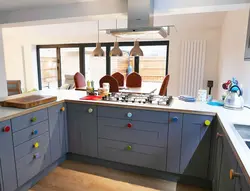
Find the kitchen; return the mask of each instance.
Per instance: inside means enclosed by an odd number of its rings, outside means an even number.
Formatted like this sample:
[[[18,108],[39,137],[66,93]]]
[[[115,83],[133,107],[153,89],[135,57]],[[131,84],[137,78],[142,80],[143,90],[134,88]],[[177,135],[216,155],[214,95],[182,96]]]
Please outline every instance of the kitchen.
[[[247,108],[240,111],[227,110],[221,107],[210,106],[203,102],[188,103],[174,99],[170,106],[113,102],[107,100],[93,101],[80,101],[79,99],[88,94],[84,91],[50,90],[45,89],[38,94],[57,96],[57,101],[42,105],[29,109],[19,109],[4,107],[0,110],[2,127],[12,127],[7,133],[11,142],[8,147],[0,150],[6,151],[15,150],[6,155],[9,163],[14,167],[8,171],[2,164],[2,190],[27,190],[40,180],[43,183],[54,179],[53,173],[60,172],[58,168],[66,168],[61,172],[74,174],[82,168],[73,163],[73,172],[67,170],[67,163],[78,161],[99,166],[107,167],[106,171],[113,169],[132,172],[136,174],[142,174],[178,183],[173,190],[185,190],[182,185],[191,185],[216,190],[249,190],[249,150],[240,133],[246,128],[235,124],[249,125]],[[198,14],[199,19],[192,14],[187,14],[182,17],[172,16],[168,19],[175,23],[177,30],[171,29],[169,39],[169,57],[168,71],[170,78],[168,89],[168,95],[176,96],[183,94],[193,94],[183,89],[180,73],[187,74],[181,70],[182,57],[181,49],[182,45],[181,40],[207,40],[206,61],[204,65],[204,73],[202,89],[207,89],[207,80],[213,80],[212,96],[219,100],[224,91],[220,85],[235,76],[241,85],[243,83],[243,94],[246,105],[248,101],[248,62],[244,60],[245,46],[248,22],[249,7],[236,6],[229,11],[223,11],[212,14],[207,13]],[[95,44],[97,40],[97,20],[88,22],[94,26],[92,30],[94,34],[91,41],[79,39],[73,36],[66,38],[65,42],[61,42],[56,32],[46,40],[54,43],[48,43],[38,37],[39,30],[28,31],[29,26],[25,29],[16,27],[3,29],[4,50],[6,74],[1,73],[1,77],[10,80],[21,79],[25,92],[39,87],[36,57],[34,44],[42,46],[51,44],[90,43]],[[143,186],[153,190],[171,190],[166,184],[158,183],[142,183],[129,178],[117,183],[111,180],[118,180],[115,175],[109,176],[103,172],[100,177],[108,177],[107,184],[113,184],[121,190],[143,190]],[[182,30],[181,26],[185,23],[191,27],[204,25],[205,21],[210,25],[201,29],[199,34],[188,28],[193,34],[188,36],[188,34],[176,43],[176,39],[182,34],[187,32]],[[112,18],[105,26],[105,21],[100,20],[100,25],[102,29],[115,28],[116,19]],[[100,36],[100,43],[113,43],[116,39],[110,35],[107,40],[101,29]],[[34,158],[34,166],[27,158],[37,154],[45,157],[43,163],[39,155],[37,162]],[[35,130],[40,125],[38,133],[26,138],[22,133]],[[31,144],[33,139],[38,141],[38,149],[37,144],[28,151],[25,144]],[[138,187],[128,187],[121,183],[134,182]],[[40,34],[46,34],[46,30],[53,32],[55,28],[45,28]],[[67,157],[68,160],[60,166],[56,168],[56,172],[52,170]],[[86,166],[89,170],[87,174],[91,173],[97,166]],[[30,37],[30,45],[23,43],[28,39],[24,34]],[[93,185],[93,190],[106,190]],[[38,182],[33,189],[38,191],[40,186]],[[75,174],[80,180],[89,179]],[[196,188],[186,186],[186,189],[195,190]],[[70,190],[77,190],[77,186],[67,189]],[[55,186],[59,189],[60,179]],[[153,131],[159,135],[156,140]],[[49,173],[47,179],[41,179]],[[47,190],[54,190],[48,185]],[[125,40],[118,38],[120,43]],[[188,24],[189,20],[196,21]],[[113,187],[106,187],[107,191]],[[31,36],[32,32],[38,35]],[[11,176],[15,178],[8,181]],[[99,176],[93,180],[98,181]],[[20,34],[20,39],[15,37]],[[234,35],[244,33],[236,37]],[[38,93],[33,91],[31,95]],[[73,185],[78,183],[71,181]],[[117,19],[119,24],[122,20]],[[36,37],[40,40],[35,42]],[[159,20],[158,26],[162,24]],[[191,90],[193,86],[188,86]],[[88,170],[83,169],[83,173]],[[129,123],[132,127],[128,128]],[[11,47],[14,52],[10,51]]]

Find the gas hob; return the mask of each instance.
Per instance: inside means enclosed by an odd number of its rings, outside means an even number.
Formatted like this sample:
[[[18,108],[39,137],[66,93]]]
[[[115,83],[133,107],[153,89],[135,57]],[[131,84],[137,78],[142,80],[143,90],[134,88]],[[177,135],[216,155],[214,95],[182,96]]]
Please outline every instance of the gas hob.
[[[142,104],[157,105],[161,105],[170,106],[173,100],[173,97],[171,96],[162,96],[150,94],[139,94],[121,93],[112,93],[107,96],[105,96],[101,99],[104,101],[116,102],[127,103]]]

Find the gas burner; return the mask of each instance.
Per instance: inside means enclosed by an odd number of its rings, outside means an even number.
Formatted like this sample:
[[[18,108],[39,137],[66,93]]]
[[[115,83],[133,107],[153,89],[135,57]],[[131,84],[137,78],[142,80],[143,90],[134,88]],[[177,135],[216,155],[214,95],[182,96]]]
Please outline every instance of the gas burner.
[[[126,103],[143,104],[158,105],[162,105],[169,106],[173,100],[172,96],[162,96],[150,94],[139,94],[121,93],[112,93],[107,96],[103,97],[103,100],[106,101],[117,102]]]

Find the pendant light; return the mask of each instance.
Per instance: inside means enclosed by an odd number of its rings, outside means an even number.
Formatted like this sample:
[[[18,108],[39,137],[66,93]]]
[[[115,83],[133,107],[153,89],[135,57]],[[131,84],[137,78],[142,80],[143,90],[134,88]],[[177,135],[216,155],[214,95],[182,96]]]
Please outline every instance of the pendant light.
[[[116,36],[116,41],[114,43],[114,48],[111,50],[110,55],[111,56],[123,56],[123,52],[122,51],[119,47],[119,43],[117,42],[117,38]],[[116,21],[116,30],[117,28],[117,19]]]
[[[92,53],[92,56],[99,57],[100,57],[104,56],[104,52],[102,48],[101,47],[101,43],[99,43],[99,19],[98,22],[98,42],[96,43],[96,47]]]
[[[136,40],[134,43],[134,46],[130,52],[130,56],[143,56],[143,52],[140,47],[139,44],[140,43]]]

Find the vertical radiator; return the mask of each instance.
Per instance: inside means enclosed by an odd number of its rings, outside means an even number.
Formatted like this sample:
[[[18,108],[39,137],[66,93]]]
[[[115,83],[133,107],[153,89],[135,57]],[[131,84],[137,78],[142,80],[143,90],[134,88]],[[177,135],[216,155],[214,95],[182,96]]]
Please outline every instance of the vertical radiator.
[[[181,54],[180,75],[180,95],[186,95],[195,96],[196,98],[198,90],[202,88],[203,87],[204,73],[204,69],[206,58],[206,40],[188,40],[186,41],[182,41],[181,44]]]

